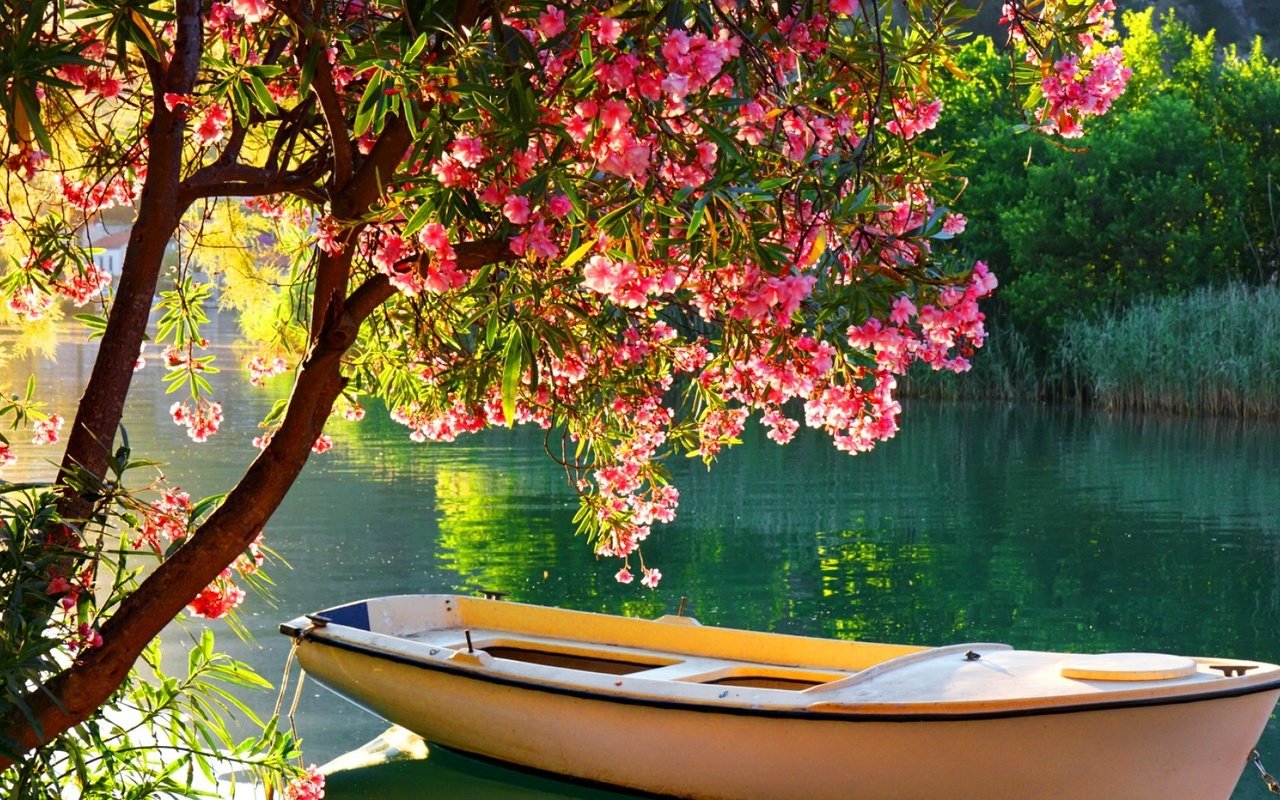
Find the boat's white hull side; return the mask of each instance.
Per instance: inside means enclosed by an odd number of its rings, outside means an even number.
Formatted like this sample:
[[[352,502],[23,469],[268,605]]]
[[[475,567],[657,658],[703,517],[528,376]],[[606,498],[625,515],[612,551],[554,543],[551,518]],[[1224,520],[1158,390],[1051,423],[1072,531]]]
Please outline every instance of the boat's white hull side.
[[[500,761],[581,779],[677,797],[734,800],[924,800],[948,797],[1161,800],[1227,800],[1280,694],[1280,689],[1190,702],[953,721],[854,721],[660,707],[496,683],[305,640],[299,643],[299,659],[309,674],[337,692],[437,744]]]

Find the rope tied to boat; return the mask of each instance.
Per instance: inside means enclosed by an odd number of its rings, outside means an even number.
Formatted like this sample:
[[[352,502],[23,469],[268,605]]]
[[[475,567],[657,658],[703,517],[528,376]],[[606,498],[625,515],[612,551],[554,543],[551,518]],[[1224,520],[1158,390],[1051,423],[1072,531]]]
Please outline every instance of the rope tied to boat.
[[[1280,781],[1269,773],[1263,764],[1259,752],[1255,749],[1251,753],[1250,760],[1258,770],[1261,778],[1271,793],[1280,795]]]
[[[278,719],[282,711],[284,702],[291,680],[292,667],[296,659],[296,653],[301,641],[300,637],[291,638],[291,648],[287,656],[275,706],[272,716]],[[295,740],[298,740],[295,716],[299,705],[306,676],[305,670],[299,669],[297,682],[287,717],[290,731]],[[299,753],[299,765],[304,766],[301,753]]]

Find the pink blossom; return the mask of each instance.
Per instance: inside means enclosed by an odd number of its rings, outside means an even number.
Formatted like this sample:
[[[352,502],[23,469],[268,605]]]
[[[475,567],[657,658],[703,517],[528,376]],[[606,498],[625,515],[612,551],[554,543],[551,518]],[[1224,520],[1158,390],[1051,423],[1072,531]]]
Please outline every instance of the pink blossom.
[[[477,137],[460,137],[455,139],[450,148],[450,153],[454,159],[463,166],[469,169],[474,169],[482,163],[485,153],[481,139]]]
[[[917,309],[908,296],[902,295],[893,301],[891,312],[889,316],[890,321],[897,325],[904,325],[908,323],[913,316],[917,313]]]
[[[616,582],[623,584],[629,584],[633,581],[634,577],[628,568],[625,566],[614,575]]]
[[[558,194],[552,198],[549,204],[550,213],[557,218],[564,218],[572,209],[572,203],[567,195],[563,194]]]
[[[311,448],[312,452],[318,454],[322,454],[333,448],[333,438],[327,434],[321,434],[315,441]]]
[[[452,259],[454,254],[448,238],[447,230],[439,222],[428,222],[419,232],[419,240],[426,249],[439,256]]]
[[[545,10],[538,15],[537,22],[537,30],[548,40],[566,31],[565,16],[564,11],[549,4]]]
[[[596,292],[609,295],[620,282],[618,265],[607,257],[600,255],[590,257],[583,271],[584,279],[581,285]]]
[[[110,274],[93,264],[86,264],[81,272],[72,275],[54,283],[54,289],[61,296],[71,301],[75,306],[82,307],[112,284]]]
[[[259,354],[249,361],[247,368],[250,374],[251,385],[260,386],[265,386],[266,380],[288,371],[288,365],[284,358],[277,356],[269,361]]]
[[[270,6],[266,0],[230,0],[232,9],[234,12],[243,16],[245,21],[249,23],[256,23],[262,20],[266,15],[270,13]]]
[[[284,793],[285,800],[320,800],[324,797],[325,789],[325,776],[314,765],[306,769],[305,774],[292,780],[286,785]]]
[[[144,544],[159,552],[169,543],[182,540],[186,537],[192,506],[189,494],[181,491],[177,486],[163,490],[160,499],[151,504],[142,512],[138,538],[133,541],[133,546],[136,550]]]
[[[190,95],[165,92],[163,96],[163,101],[166,109],[172,112],[180,108],[189,108],[195,104],[194,98]]]
[[[102,646],[104,640],[97,628],[86,622],[79,625],[76,631],[76,638],[68,641],[68,646],[73,650],[85,650]]]
[[[341,412],[344,419],[355,422],[363,419],[366,413],[365,409],[360,403],[345,403]]]
[[[512,224],[523,225],[528,221],[530,216],[530,205],[529,200],[525,197],[517,195],[509,195],[506,199],[503,208],[503,214]]]
[[[948,213],[944,219],[942,227],[942,233],[951,236],[958,235],[964,232],[967,224],[967,220],[963,215],[956,213]]]
[[[942,104],[937,100],[919,102],[906,98],[893,98],[894,118],[885,125],[887,129],[905,139],[911,139],[923,132],[934,128],[939,120]]]
[[[33,286],[25,286],[10,296],[7,302],[7,307],[21,320],[27,322],[33,322],[43,318],[53,304],[53,299]]]
[[[47,419],[36,421],[33,425],[33,444],[41,446],[53,444],[59,440],[59,434],[63,425],[63,418],[57,413],[49,415]]]
[[[198,594],[187,606],[187,610],[197,616],[209,619],[219,619],[240,605],[246,595],[230,578],[228,569]]]
[[[613,45],[617,43],[621,37],[623,31],[621,23],[617,19],[602,16],[598,18],[595,29],[594,36],[597,42],[603,45]]]
[[[643,575],[641,579],[641,584],[651,589],[655,589],[662,577],[661,571],[656,568],[642,568]]]
[[[184,403],[176,402],[170,408],[171,417],[176,424],[187,428],[189,438],[198,443],[206,442],[209,437],[217,433],[223,420],[223,413],[220,403],[208,401],[200,398],[195,401],[194,408],[188,408]]]
[[[211,146],[222,139],[225,127],[229,119],[229,114],[225,107],[215,103],[206,112],[200,123],[193,132],[193,136],[197,144],[201,146]]]
[[[13,451],[11,445],[7,442],[0,442],[0,468],[10,466],[17,462],[17,456]]]

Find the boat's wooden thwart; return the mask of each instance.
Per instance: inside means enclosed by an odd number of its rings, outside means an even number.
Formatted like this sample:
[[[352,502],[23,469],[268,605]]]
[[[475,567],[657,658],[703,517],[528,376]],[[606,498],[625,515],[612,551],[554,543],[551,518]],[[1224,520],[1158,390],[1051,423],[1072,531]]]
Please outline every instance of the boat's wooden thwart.
[[[292,620],[280,629],[297,640],[298,658],[309,674],[341,695],[434,743],[488,758],[593,782],[679,797],[776,800],[916,800],[947,797],[1209,800],[1229,797],[1280,693],[1280,667],[1265,663],[1133,653],[1091,656],[1014,650],[1006,645],[973,643],[933,648],[808,638],[701,626],[687,616],[643,620],[446,595],[407,595],[361,601]]]

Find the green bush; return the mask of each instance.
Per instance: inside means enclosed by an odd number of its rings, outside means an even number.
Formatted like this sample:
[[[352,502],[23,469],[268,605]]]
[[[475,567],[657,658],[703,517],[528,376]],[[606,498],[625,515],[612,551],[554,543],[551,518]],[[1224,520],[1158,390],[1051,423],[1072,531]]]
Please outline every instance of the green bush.
[[[1280,264],[1280,63],[1266,57],[1259,43],[1248,57],[1218,48],[1212,34],[1196,36],[1170,12],[1156,24],[1151,10],[1125,14],[1123,48],[1134,77],[1112,115],[1091,121],[1086,138],[1061,145],[1016,130],[1026,126],[1000,77],[1008,71],[1007,59],[988,39],[980,38],[960,52],[956,65],[965,78],[937,82],[946,110],[939,130],[945,145],[965,166],[971,181],[954,205],[970,219],[969,230],[956,242],[968,257],[986,259],[1002,284],[989,313],[994,330],[1009,328],[1025,340],[1042,378],[1061,379],[1059,353],[1076,322],[1119,313],[1150,297],[1181,296],[1197,288],[1239,282],[1259,284],[1272,279]]]

